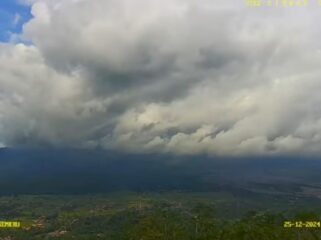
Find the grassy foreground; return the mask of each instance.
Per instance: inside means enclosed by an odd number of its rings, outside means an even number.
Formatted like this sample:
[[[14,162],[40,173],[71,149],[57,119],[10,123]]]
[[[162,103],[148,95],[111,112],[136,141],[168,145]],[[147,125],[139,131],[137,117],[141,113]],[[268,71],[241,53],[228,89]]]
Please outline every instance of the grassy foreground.
[[[284,228],[284,222],[289,220],[298,221],[319,221],[321,216],[317,208],[312,212],[308,208],[288,209],[280,203],[279,208],[266,208],[263,200],[261,206],[257,204],[258,199],[240,199],[236,200],[231,196],[222,194],[172,193],[152,194],[119,193],[110,195],[48,196],[16,196],[0,198],[0,208],[1,220],[22,221],[22,227],[18,229],[0,229],[0,240],[66,239],[88,240],[92,239],[125,240],[216,240],[240,240],[244,239],[257,240],[280,239],[285,240],[302,239],[321,239],[320,228]],[[256,201],[257,206],[253,211],[247,207],[251,205],[255,206]]]

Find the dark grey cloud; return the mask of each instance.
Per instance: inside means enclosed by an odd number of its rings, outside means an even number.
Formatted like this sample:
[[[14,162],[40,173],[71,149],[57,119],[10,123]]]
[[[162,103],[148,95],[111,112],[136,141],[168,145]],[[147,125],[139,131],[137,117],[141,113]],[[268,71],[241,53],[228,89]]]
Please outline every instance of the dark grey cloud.
[[[0,49],[0,141],[2,145],[17,146],[100,147],[138,152],[157,152],[181,154],[245,155],[254,154],[320,154],[321,111],[319,107],[321,100],[318,93],[321,87],[320,61],[321,57],[320,33],[315,24],[320,18],[314,8],[282,9],[250,9],[240,1],[152,0],[123,1],[109,0],[32,0],[24,3],[32,5],[33,18],[25,25],[20,39],[31,41],[34,45],[14,44],[2,44]]]

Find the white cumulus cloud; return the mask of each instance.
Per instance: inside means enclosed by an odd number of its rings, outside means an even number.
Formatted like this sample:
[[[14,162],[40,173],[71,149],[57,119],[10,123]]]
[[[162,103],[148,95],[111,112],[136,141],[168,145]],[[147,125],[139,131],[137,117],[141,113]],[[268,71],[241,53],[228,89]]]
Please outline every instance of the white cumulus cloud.
[[[2,44],[0,48],[0,142],[8,146],[100,147],[138,152],[150,152],[184,154],[237,155],[264,154],[320,154],[321,135],[321,98],[319,92],[321,88],[321,56],[320,31],[316,24],[321,18],[313,7],[291,9],[287,8],[248,8],[241,1],[177,0],[77,0],[34,0],[23,2],[31,5],[33,18],[25,24],[20,38],[32,42],[31,46],[20,44]]]

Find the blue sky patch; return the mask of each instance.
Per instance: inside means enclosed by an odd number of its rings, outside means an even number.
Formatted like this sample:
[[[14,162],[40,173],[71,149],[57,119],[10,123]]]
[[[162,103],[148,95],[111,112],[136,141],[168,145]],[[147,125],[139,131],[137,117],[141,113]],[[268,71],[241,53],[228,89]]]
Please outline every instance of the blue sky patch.
[[[18,0],[1,0],[0,3],[0,42],[8,42],[12,33],[21,33],[23,24],[29,20],[32,17],[30,9],[30,6],[23,5],[18,3]]]

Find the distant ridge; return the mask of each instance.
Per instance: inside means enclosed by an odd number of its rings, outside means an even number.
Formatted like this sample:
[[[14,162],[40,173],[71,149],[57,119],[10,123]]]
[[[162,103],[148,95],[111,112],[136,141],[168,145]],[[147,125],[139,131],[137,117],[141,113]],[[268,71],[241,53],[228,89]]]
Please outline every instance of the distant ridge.
[[[60,149],[24,149],[0,148],[0,194],[74,194],[98,192],[106,192],[123,190],[136,191],[166,191],[171,190],[194,191],[216,191],[234,189],[241,189],[241,184],[248,182],[261,182],[267,179],[278,179],[282,177],[302,179],[306,181],[321,181],[321,165],[319,160],[308,161],[307,159],[290,158],[271,158],[233,159],[225,160],[199,156],[190,157],[153,154],[126,154],[114,151],[92,150]]]

